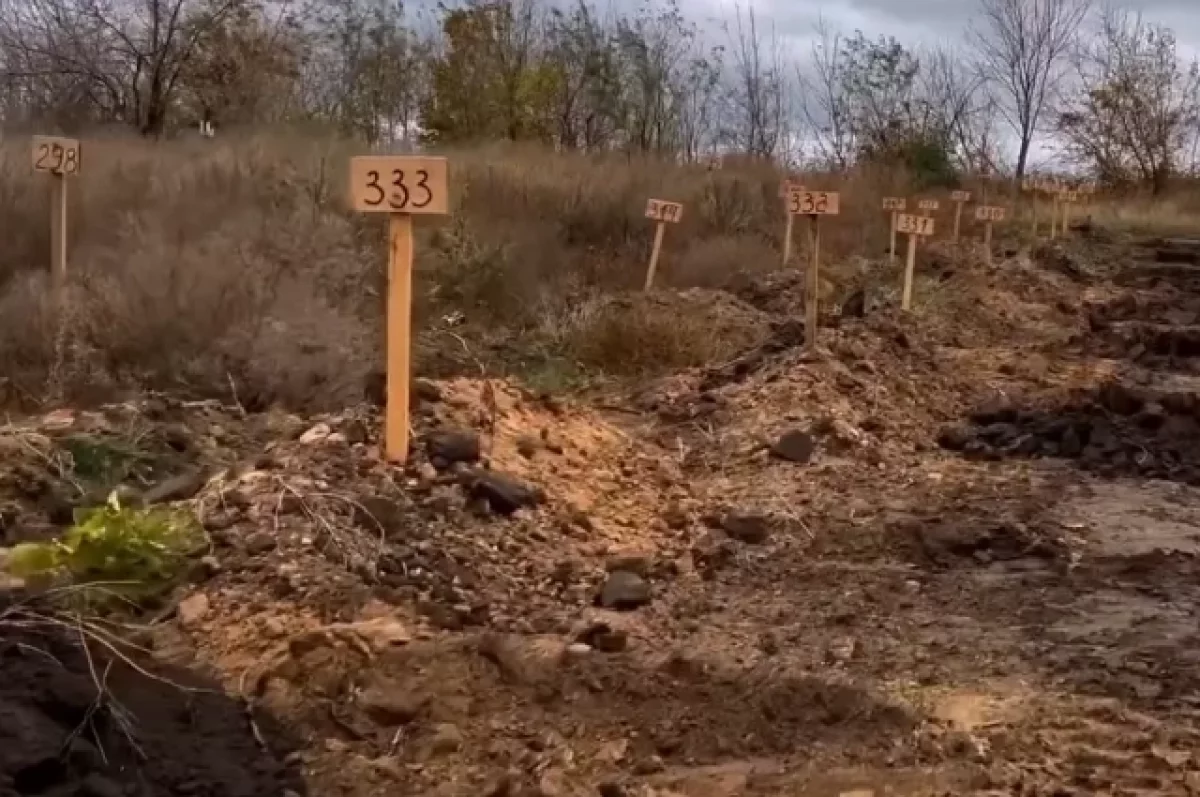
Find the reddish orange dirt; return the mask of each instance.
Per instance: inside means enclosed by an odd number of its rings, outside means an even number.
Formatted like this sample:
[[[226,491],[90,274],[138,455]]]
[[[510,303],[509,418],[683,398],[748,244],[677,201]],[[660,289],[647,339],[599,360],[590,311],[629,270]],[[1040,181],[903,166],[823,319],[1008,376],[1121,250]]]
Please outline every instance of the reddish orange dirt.
[[[804,350],[790,281],[740,286],[730,304],[770,332],[740,357],[614,395],[567,401],[496,380],[462,379],[416,385],[414,460],[402,471],[378,460],[379,416],[371,407],[309,419],[161,399],[12,426],[0,435],[3,545],[53,531],[66,482],[53,465],[72,440],[136,441],[140,454],[121,476],[150,485],[194,471],[167,496],[197,511],[213,546],[189,585],[136,634],[147,668],[203,679],[207,703],[155,681],[156,702],[124,701],[131,714],[147,713],[129,734],[105,729],[107,763],[95,738],[56,776],[47,767],[93,697],[76,661],[62,654],[76,696],[55,710],[27,637],[0,642],[9,683],[0,685],[0,750],[8,750],[6,717],[23,717],[46,738],[0,760],[0,794],[330,795],[645,796],[1200,795],[1200,558],[1200,348],[1190,348],[1200,302],[1200,268],[1152,263],[1154,247],[1131,241],[1077,239],[983,262],[938,251],[918,286],[916,313],[893,311],[895,287],[868,279],[856,309],[827,317],[817,352]],[[115,698],[138,676],[124,671]]]

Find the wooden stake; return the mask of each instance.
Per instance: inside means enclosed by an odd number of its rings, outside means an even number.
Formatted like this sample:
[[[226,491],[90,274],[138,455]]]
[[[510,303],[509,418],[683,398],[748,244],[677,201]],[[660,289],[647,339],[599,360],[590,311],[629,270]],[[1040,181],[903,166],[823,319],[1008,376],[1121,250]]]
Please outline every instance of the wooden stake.
[[[1052,240],[1056,239],[1058,231],[1057,229],[1059,214],[1059,196],[1053,195],[1051,203],[1051,213],[1049,237]]]
[[[992,262],[992,223],[990,220],[985,222],[984,237],[983,244],[984,242],[985,262],[990,266]]]
[[[54,173],[52,177],[51,212],[51,284],[56,301],[60,301],[67,282],[68,187],[64,174]]]
[[[785,213],[786,217],[782,264],[785,268],[790,262],[792,251],[794,216],[788,209],[785,202]]]
[[[1031,217],[1032,221],[1031,230],[1031,234],[1034,241],[1036,241],[1038,234],[1039,218],[1039,202],[1037,197],[1035,194],[1031,200]]]
[[[917,243],[918,236],[914,234],[908,233],[906,261],[904,276],[902,299],[902,310],[907,311],[911,310]]]
[[[960,201],[956,201],[953,228],[953,241],[958,242],[960,237],[961,217],[964,203]]]
[[[897,234],[896,226],[897,224],[898,211],[891,211],[891,218],[890,241],[890,252],[889,265],[895,266],[896,256]]]
[[[820,255],[820,218],[817,214],[810,217],[812,221],[812,257],[807,276],[805,311],[806,312],[805,345],[810,351],[815,349],[817,340],[818,322],[819,259]]]
[[[413,256],[412,215],[392,212],[389,217],[388,284],[386,348],[387,368],[387,395],[385,419],[385,456],[387,460],[401,464],[407,461],[409,433],[409,412],[411,304]]]
[[[665,222],[658,220],[652,249],[646,275],[644,286],[644,291],[648,292],[652,289],[658,261],[662,246],[665,230]]]

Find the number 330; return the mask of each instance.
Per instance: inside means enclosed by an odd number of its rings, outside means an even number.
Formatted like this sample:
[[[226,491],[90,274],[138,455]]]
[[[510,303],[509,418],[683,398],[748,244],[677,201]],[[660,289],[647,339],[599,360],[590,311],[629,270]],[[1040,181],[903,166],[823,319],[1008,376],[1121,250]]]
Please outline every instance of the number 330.
[[[367,188],[377,195],[365,198],[366,203],[373,206],[378,206],[386,200],[390,207],[397,210],[402,210],[409,207],[423,208],[431,203],[433,196],[427,184],[430,174],[425,170],[416,170],[417,179],[412,188],[417,191],[418,198],[413,198],[413,193],[406,181],[404,170],[394,169],[391,174],[391,186],[394,190],[389,193],[380,183],[380,173],[374,169],[368,172]]]

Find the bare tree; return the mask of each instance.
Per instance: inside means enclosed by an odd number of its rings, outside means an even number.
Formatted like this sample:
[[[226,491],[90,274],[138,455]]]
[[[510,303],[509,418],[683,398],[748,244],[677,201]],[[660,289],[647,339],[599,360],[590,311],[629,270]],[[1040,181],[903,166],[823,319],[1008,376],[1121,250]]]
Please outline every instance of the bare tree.
[[[758,158],[772,158],[784,142],[786,124],[784,75],[779,41],[773,30],[768,36],[760,34],[756,12],[751,5],[744,14],[740,6],[735,6],[734,26],[725,25],[730,42],[733,70],[731,74],[729,136],[744,154]]]
[[[125,0],[8,0],[0,8],[0,49],[3,53],[3,75],[6,79],[48,83],[54,88],[70,87],[81,99],[105,110],[110,117],[133,124],[145,135],[161,135],[184,72],[206,36],[246,1],[242,0],[146,0],[132,3]]]
[[[1080,46],[1077,59],[1079,91],[1065,102],[1059,117],[1059,129],[1070,153],[1109,182],[1135,182],[1150,185],[1157,194],[1166,188],[1168,179],[1188,159],[1195,146],[1200,125],[1200,67],[1195,60],[1185,64],[1177,54],[1176,39],[1171,29],[1145,22],[1140,16],[1109,7],[1101,16],[1099,37]]]
[[[1032,142],[1041,122],[1052,90],[1082,22],[1089,10],[1089,0],[982,0],[981,26],[972,31],[983,75],[1000,96],[999,108],[1019,138],[1016,179],[1024,175]]]
[[[845,169],[850,165],[857,147],[850,112],[850,105],[844,73],[845,69],[841,36],[821,17],[816,26],[817,40],[811,51],[811,62],[807,71],[799,66],[797,70],[802,96],[800,107],[817,151],[817,156],[825,165],[838,169]]]

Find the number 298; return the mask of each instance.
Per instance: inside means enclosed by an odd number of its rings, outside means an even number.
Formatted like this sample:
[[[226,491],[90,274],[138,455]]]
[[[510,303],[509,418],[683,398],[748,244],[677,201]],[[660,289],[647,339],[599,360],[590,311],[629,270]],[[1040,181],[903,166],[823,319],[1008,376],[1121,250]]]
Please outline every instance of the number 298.
[[[368,170],[367,175],[366,191],[362,201],[371,206],[379,206],[385,203],[394,210],[401,211],[411,208],[420,209],[429,206],[434,198],[433,193],[428,184],[430,174],[424,169],[418,169],[411,175],[407,175],[403,169],[392,169],[388,177],[382,176],[378,170]],[[380,180],[387,180],[386,186]]]

